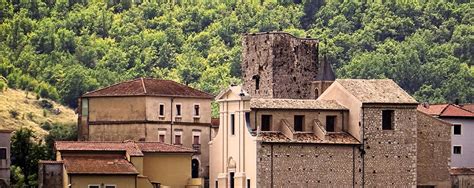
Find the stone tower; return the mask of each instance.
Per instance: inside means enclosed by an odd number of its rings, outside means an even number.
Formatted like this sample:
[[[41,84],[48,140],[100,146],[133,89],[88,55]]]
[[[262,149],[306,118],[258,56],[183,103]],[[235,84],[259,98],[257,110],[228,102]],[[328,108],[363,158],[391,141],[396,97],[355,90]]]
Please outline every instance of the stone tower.
[[[242,43],[243,47],[242,52],[242,73],[244,89],[253,97],[262,98],[276,98],[299,99],[313,99],[315,98],[313,81],[317,80],[319,68],[318,53],[318,40],[306,38],[298,38],[283,32],[271,32],[269,33],[263,33],[247,34],[243,35]]]

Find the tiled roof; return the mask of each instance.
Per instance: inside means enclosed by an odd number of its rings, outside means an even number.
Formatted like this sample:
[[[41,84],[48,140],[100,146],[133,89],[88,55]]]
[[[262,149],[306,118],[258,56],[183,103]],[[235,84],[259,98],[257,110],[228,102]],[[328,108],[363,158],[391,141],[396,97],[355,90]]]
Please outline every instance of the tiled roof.
[[[380,103],[403,104],[417,104],[417,101],[407,93],[393,81],[389,79],[337,79],[336,82],[340,84],[350,93],[363,103]]]
[[[138,172],[134,166],[122,156],[118,155],[110,156],[104,155],[106,156],[92,156],[88,155],[86,156],[63,156],[66,171],[70,174],[138,174]]]
[[[449,171],[451,175],[474,175],[474,168],[451,168]]]
[[[39,160],[38,163],[45,164],[62,164],[65,162],[63,161],[59,161],[45,160]]]
[[[418,105],[418,110],[425,113],[433,116],[444,117],[474,117],[474,112],[472,112],[468,110],[463,107],[453,104],[436,104],[432,105],[426,104],[420,104],[422,105]]]
[[[313,100],[291,99],[269,99],[257,98],[253,98],[250,102],[250,107],[252,108],[263,109],[320,109],[343,110],[347,110],[347,108],[332,100]]]
[[[472,103],[470,104],[463,104],[462,107],[463,108],[472,112],[474,112],[474,104]]]
[[[178,97],[201,98],[208,98],[212,100],[213,96],[207,93],[170,80],[163,80],[148,78],[140,78],[136,79],[123,82],[93,91],[85,93],[82,97],[100,97],[123,96],[169,96]]]
[[[189,148],[158,142],[135,142],[131,141],[119,142],[107,142],[85,141],[55,141],[55,149],[58,151],[122,151],[126,152],[131,156],[143,156],[143,152],[148,152],[171,153],[191,153],[195,151]]]
[[[347,133],[340,132],[336,133],[329,133],[324,139],[318,138],[315,134],[311,133],[296,133],[293,140],[287,137],[280,132],[276,131],[266,131],[258,133],[258,139],[263,142],[287,143],[304,143],[327,144],[361,144],[354,137]]]
[[[194,151],[193,149],[184,147],[182,146],[173,145],[159,142],[137,142],[136,144],[141,151],[144,152],[153,152],[172,153],[193,153]]]

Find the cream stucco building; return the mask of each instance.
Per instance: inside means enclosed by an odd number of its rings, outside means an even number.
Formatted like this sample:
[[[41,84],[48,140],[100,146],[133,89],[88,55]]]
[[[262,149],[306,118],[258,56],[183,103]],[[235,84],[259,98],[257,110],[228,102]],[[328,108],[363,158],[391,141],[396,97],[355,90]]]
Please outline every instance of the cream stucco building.
[[[92,141],[122,141],[126,140],[160,142],[192,148],[196,150],[190,166],[194,178],[200,177],[207,178],[209,166],[208,143],[211,138],[211,105],[212,95],[172,81],[147,78],[139,78],[132,80],[126,81],[84,94],[80,99],[78,127],[79,140]]]

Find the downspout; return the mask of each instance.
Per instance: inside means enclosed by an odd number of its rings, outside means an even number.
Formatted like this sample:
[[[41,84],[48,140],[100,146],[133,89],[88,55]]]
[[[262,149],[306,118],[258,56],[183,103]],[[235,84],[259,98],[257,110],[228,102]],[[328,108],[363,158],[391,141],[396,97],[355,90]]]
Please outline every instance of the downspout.
[[[173,105],[174,97],[171,97],[170,99],[171,105],[170,110],[171,108],[170,113],[170,126],[171,132],[170,139],[170,143],[173,144],[173,123],[174,125],[173,116]]]

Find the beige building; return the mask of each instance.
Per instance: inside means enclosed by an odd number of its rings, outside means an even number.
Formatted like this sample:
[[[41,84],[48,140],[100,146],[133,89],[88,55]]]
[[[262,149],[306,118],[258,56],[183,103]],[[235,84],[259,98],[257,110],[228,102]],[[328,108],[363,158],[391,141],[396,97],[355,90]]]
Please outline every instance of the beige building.
[[[11,163],[10,156],[10,141],[11,135],[13,131],[11,130],[0,130],[0,187],[8,187],[10,184],[10,167]]]
[[[251,34],[243,36],[243,86],[233,86],[221,92],[216,98],[220,110],[220,124],[217,134],[210,143],[210,187],[228,188],[241,187],[397,187],[411,187],[422,186],[447,187],[449,183],[449,148],[450,138],[448,134],[436,134],[450,129],[449,124],[419,113],[416,108],[418,103],[392,80],[334,79],[330,64],[317,58],[317,41],[309,39],[299,39],[285,33],[270,33],[266,34]]]
[[[84,94],[80,100],[79,125],[78,129],[79,135],[79,140],[96,141],[122,141],[127,140],[161,142],[192,148],[197,151],[192,160],[192,177],[207,177],[209,165],[208,146],[211,136],[211,101],[213,97],[209,94],[169,80],[162,80],[146,78],[140,78],[117,84]]]
[[[191,178],[191,170],[190,166],[194,150],[180,146],[172,145],[159,142],[135,142],[131,141],[121,142],[96,142],[92,141],[78,142],[59,141],[55,143],[56,157],[56,161],[40,161],[39,183],[40,187],[49,188],[55,187],[88,188],[118,188],[122,187],[131,188],[156,188],[160,186],[178,188],[202,187],[203,183],[200,179],[195,179]]]

